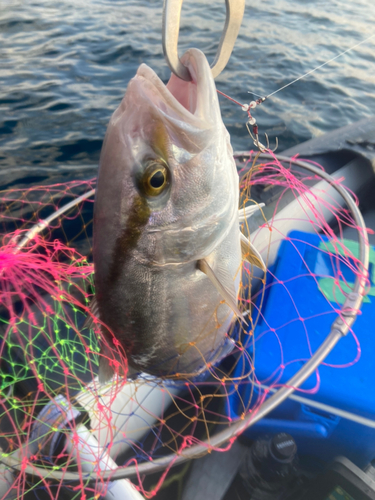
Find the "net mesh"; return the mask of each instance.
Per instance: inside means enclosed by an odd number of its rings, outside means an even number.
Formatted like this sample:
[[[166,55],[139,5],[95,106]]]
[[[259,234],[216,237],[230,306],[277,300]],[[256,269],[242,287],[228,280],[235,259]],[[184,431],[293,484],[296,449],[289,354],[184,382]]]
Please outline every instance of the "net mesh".
[[[207,363],[207,373],[197,378],[178,380],[158,380],[142,373],[133,381],[121,375],[127,371],[126,354],[118,342],[106,346],[117,375],[109,385],[99,385],[97,378],[100,348],[106,340],[101,337],[99,319],[89,329],[85,324],[91,299],[95,293],[92,258],[93,196],[84,199],[48,223],[43,222],[63,206],[95,188],[95,179],[0,192],[1,249],[0,254],[0,378],[1,384],[0,403],[0,457],[12,457],[22,464],[20,473],[0,465],[0,498],[62,498],[93,499],[105,494],[110,483],[102,477],[105,469],[141,464],[172,453],[180,454],[196,443],[207,442],[207,451],[211,451],[209,436],[250,412],[255,413],[271,390],[285,383],[285,376],[310,357],[322,339],[308,321],[328,317],[332,322],[353,285],[353,276],[364,273],[355,243],[348,244],[342,237],[345,227],[357,227],[348,210],[318,182],[322,180],[275,159],[264,161],[252,155],[236,158],[240,177],[241,208],[267,198],[267,203],[256,215],[242,223],[242,230],[265,257],[267,271],[263,274],[244,261],[239,298],[241,309],[249,324],[234,322],[228,335],[236,342],[232,354],[217,366]],[[149,478],[139,475],[132,481],[144,497],[160,496],[171,485],[170,465],[163,473]],[[313,280],[325,306],[313,312],[294,296],[290,283],[297,283],[299,278]],[[289,242],[302,263],[295,274],[282,280],[275,264],[281,240]],[[309,251],[319,251],[327,265],[317,269],[309,256],[300,251],[300,236],[289,236],[289,227],[306,228],[318,238],[308,244]],[[288,320],[271,318],[265,309],[275,293],[276,299],[281,289],[296,314]],[[37,468],[79,472],[80,482],[62,481],[58,484],[50,478],[41,478]],[[360,348],[358,339],[351,330],[353,342],[348,359],[333,359],[326,364],[344,369],[359,360]],[[284,356],[285,329],[293,322],[299,322],[298,347]],[[261,349],[263,354],[272,349],[274,365],[267,375],[254,368],[254,357]],[[318,371],[313,382],[300,390],[310,393],[318,391],[320,380]],[[292,212],[286,217],[283,211],[293,199],[299,209],[294,221]],[[22,239],[38,224],[41,230],[26,242]],[[35,467],[35,476],[25,473],[28,466]],[[95,481],[88,482],[89,471],[95,471]],[[323,331],[323,338],[328,334],[329,328]]]

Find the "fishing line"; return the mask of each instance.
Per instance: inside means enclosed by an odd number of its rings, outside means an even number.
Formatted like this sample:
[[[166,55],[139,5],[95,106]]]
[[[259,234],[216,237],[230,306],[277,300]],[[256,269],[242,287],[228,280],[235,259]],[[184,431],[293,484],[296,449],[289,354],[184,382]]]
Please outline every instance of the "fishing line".
[[[248,93],[250,93],[258,97],[262,97],[263,96],[252,91],[248,91]]]
[[[375,33],[372,35],[342,52],[329,60],[318,66],[299,77],[275,91],[263,98],[262,99],[263,101],[274,95],[284,89],[300,80],[309,75],[333,61],[352,50],[366,42],[372,38],[375,37]],[[253,92],[249,91],[247,92],[253,94]]]
[[[267,134],[265,134],[266,140],[266,145],[262,144],[259,140],[259,135],[258,128],[255,117],[251,115],[251,111],[250,110],[265,102],[267,99],[316,71],[317,70],[327,65],[338,58],[359,46],[367,42],[375,36],[375,33],[354,45],[337,55],[302,75],[285,85],[264,97],[262,97],[252,91],[247,92],[255,96],[260,97],[256,100],[252,100],[249,104],[242,104],[219,90],[216,91],[220,94],[241,107],[243,111],[247,112],[248,116],[248,120],[246,124],[249,134],[255,146],[263,153],[270,150],[269,140]],[[271,150],[275,152],[278,146],[278,141],[276,137],[276,146]],[[249,125],[253,127],[251,132]]]

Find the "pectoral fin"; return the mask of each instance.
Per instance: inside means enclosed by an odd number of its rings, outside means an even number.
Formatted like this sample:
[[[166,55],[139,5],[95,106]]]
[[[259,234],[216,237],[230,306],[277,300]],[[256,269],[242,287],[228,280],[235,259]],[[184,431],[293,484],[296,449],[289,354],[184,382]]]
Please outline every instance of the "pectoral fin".
[[[140,375],[140,371],[133,368],[127,364],[125,366],[121,365],[115,366],[114,361],[114,357],[116,357],[116,353],[112,352],[110,348],[104,343],[103,343],[100,350],[99,365],[98,379],[101,384],[105,384],[109,382],[116,374],[120,377],[124,377],[128,380],[136,378]]]
[[[232,310],[236,316],[240,319],[248,326],[248,325],[237,305],[237,299],[234,286],[233,279],[225,269],[220,269],[217,277],[213,270],[205,259],[197,260],[197,265],[198,269],[204,273],[208,277],[219,293],[223,298],[227,304]]]
[[[94,317],[98,318],[99,316],[99,311],[97,301],[95,295],[94,297],[91,301],[89,307],[91,314],[88,314],[85,321],[83,325],[83,329],[87,328],[91,329],[94,325]]]
[[[242,254],[244,259],[246,260],[251,264],[265,271],[266,271],[266,267],[264,262],[260,254],[256,249],[251,243],[246,236],[240,233],[241,245]]]

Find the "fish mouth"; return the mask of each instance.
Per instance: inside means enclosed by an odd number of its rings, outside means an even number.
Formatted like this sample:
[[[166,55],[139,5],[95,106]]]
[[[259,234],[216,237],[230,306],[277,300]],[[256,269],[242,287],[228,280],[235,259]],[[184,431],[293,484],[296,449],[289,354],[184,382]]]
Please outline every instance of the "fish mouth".
[[[188,122],[200,129],[212,128],[220,117],[220,109],[215,85],[210,67],[204,54],[199,49],[190,49],[182,56],[181,61],[189,70],[192,80],[187,82],[172,74],[166,86],[152,69],[143,63],[139,68],[135,79],[141,84],[139,89],[147,100],[164,115],[170,119]]]

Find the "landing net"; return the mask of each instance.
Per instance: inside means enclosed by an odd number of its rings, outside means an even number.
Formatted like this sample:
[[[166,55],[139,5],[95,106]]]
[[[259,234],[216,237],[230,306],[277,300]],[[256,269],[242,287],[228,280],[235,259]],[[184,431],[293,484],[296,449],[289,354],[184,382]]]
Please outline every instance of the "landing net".
[[[347,322],[341,311],[347,297],[354,289],[354,279],[367,279],[367,270],[360,258],[358,244],[342,239],[346,227],[355,227],[365,236],[341,198],[316,175],[276,159],[262,159],[253,154],[236,156],[240,179],[241,207],[258,204],[259,209],[252,217],[242,222],[242,229],[262,255],[267,267],[265,274],[244,261],[239,304],[250,326],[234,322],[228,335],[236,342],[232,354],[215,367],[208,361],[206,375],[186,380],[158,380],[142,373],[134,381],[122,376],[127,369],[126,354],[119,344],[108,345],[117,375],[109,385],[101,386],[97,380],[100,346],[106,340],[101,337],[99,321],[90,329],[84,325],[95,290],[92,257],[92,225],[95,179],[0,192],[1,249],[0,254],[0,355],[1,359],[0,454],[0,498],[54,498],[93,499],[105,494],[110,485],[108,469],[133,469],[133,485],[147,499],[161,494],[174,482],[182,482],[188,465],[176,477],[171,469],[176,460],[200,444],[205,452],[226,451],[233,441],[215,446],[214,435],[256,414],[269,395],[281,387],[312,355],[329,332],[329,326],[317,335],[316,320],[330,324],[338,317]],[[344,371],[359,360],[360,354],[360,336],[350,326],[351,349],[346,359],[332,358],[328,364]],[[315,284],[321,305],[311,313],[308,301],[297,296],[306,282]],[[298,323],[297,348],[285,356],[285,330],[291,322]],[[295,272],[279,277],[278,262],[289,253],[300,260]],[[266,305],[272,298],[276,310],[279,291],[283,298],[282,308],[292,308],[294,316],[286,320],[278,313],[271,317]],[[158,475],[144,476],[142,466],[172,455]],[[306,395],[318,392],[321,381],[319,369],[299,391]],[[263,358],[272,351],[272,369],[267,375],[255,365],[257,356]],[[296,228],[314,235],[306,243],[300,234],[289,232]],[[53,478],[56,472],[62,474],[58,482]],[[314,255],[324,263],[316,266]],[[20,465],[12,470],[9,462]],[[295,204],[292,212],[287,208]]]

